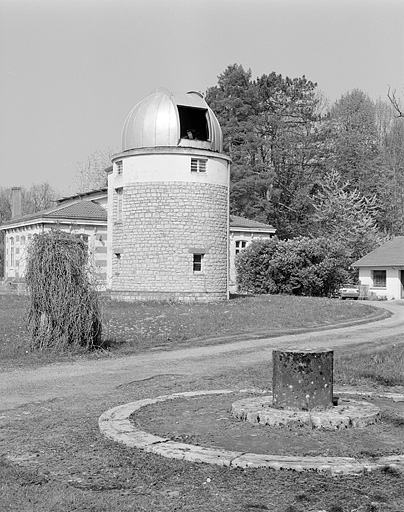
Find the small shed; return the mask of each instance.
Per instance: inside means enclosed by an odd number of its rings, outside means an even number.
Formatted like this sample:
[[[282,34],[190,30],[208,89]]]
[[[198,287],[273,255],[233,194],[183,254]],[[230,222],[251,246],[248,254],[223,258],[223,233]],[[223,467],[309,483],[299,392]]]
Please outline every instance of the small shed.
[[[357,261],[352,266],[359,268],[359,278],[361,285],[369,286],[369,293],[375,295],[380,298],[385,298],[391,300],[404,298],[404,236],[399,236],[390,240]]]
[[[237,254],[250,245],[254,239],[267,239],[273,237],[276,233],[276,228],[271,225],[234,215],[230,215],[229,220],[229,233],[230,237],[229,244],[229,289],[230,293],[237,293],[237,276],[236,272],[235,261]]]

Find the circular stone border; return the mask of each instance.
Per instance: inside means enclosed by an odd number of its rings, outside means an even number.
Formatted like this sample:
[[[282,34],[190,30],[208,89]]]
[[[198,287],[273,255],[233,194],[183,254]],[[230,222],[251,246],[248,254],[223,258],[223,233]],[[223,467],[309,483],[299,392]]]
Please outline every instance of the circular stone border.
[[[313,471],[324,472],[334,475],[340,475],[344,474],[357,475],[384,468],[389,468],[404,471],[404,455],[396,455],[376,458],[371,460],[359,460],[349,457],[303,457],[270,455],[241,452],[202,447],[189,444],[174,442],[169,439],[160,437],[138,429],[131,423],[129,416],[144,406],[178,398],[195,397],[206,395],[229,394],[237,392],[237,390],[206,390],[208,391],[187,392],[165,395],[152,399],[145,399],[118,406],[103,413],[99,419],[99,427],[102,434],[108,438],[134,448],[142,449],[146,452],[158,454],[165,457],[194,462],[203,462],[231,468],[269,468],[277,470]],[[367,393],[368,396],[376,394]]]
[[[238,400],[232,404],[232,416],[242,421],[247,421],[253,424],[257,424],[266,425],[274,427],[280,427],[288,425],[293,425],[297,426],[306,425],[312,428],[321,428],[327,430],[333,430],[351,428],[361,428],[374,423],[380,419],[380,409],[371,403],[364,401],[360,402],[352,399],[340,398],[338,404],[329,409],[321,410],[302,411],[285,409],[279,409],[272,406],[273,402],[272,396],[263,396]]]

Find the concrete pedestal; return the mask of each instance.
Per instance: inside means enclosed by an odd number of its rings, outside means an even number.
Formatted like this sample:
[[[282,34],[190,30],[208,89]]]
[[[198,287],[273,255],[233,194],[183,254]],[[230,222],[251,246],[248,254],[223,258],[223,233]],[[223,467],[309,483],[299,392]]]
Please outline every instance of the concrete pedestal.
[[[287,349],[273,351],[273,407],[284,409],[299,410],[303,411],[316,409],[323,410],[333,406],[333,350],[329,349]]]

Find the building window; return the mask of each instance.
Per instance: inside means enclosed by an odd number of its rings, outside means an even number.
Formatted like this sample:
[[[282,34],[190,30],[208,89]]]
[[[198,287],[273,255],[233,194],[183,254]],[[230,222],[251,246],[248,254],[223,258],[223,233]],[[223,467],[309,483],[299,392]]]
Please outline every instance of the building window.
[[[117,176],[122,175],[123,171],[123,163],[122,161],[118,161],[117,163],[116,161],[116,166]]]
[[[117,190],[116,188],[117,200],[117,213],[116,218],[117,222],[121,222],[122,221],[123,213],[123,188],[118,188]]]
[[[198,273],[202,272],[202,265],[204,254],[193,254],[193,271],[194,273]]]
[[[15,263],[15,250],[14,239],[12,236],[10,239],[10,266],[13,267],[14,267]]]
[[[236,248],[235,250],[235,254],[237,254],[247,246],[247,241],[243,240],[237,240],[235,244]]]
[[[203,173],[206,172],[207,159],[196,159],[192,158],[191,161],[191,172],[199,172]]]
[[[119,253],[115,253],[116,261],[115,270],[116,275],[120,274],[121,270],[121,254]]]
[[[386,288],[386,270],[374,270],[373,273],[373,287],[380,288]]]

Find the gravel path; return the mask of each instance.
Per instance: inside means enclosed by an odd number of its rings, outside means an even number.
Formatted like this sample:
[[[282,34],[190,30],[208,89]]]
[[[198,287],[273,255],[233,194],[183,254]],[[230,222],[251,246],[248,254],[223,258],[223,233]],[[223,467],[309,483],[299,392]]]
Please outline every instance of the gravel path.
[[[271,362],[273,349],[286,346],[305,347],[315,346],[334,348],[370,343],[378,346],[391,343],[393,339],[404,332],[404,300],[377,303],[377,307],[390,311],[394,315],[379,321],[326,330],[262,339],[249,339],[217,345],[166,351],[152,351],[138,355],[70,363],[59,363],[35,369],[6,371],[0,374],[0,412],[27,404],[58,398],[77,396],[98,396],[129,383],[148,379],[160,375],[174,374],[179,375],[212,375],[231,368],[247,366],[267,360]]]

